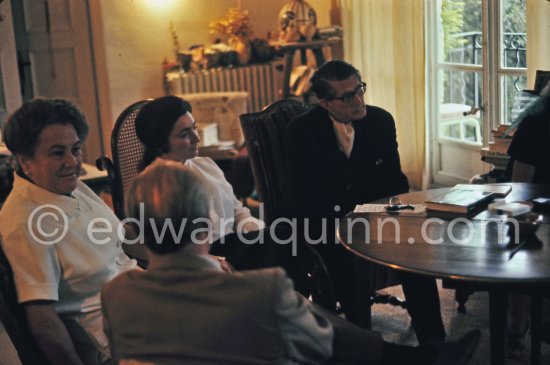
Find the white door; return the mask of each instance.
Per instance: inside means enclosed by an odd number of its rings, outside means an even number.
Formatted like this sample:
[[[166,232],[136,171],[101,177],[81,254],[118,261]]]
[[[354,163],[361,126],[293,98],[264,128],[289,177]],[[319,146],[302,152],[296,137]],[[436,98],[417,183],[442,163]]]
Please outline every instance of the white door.
[[[13,31],[13,26],[11,14],[11,7],[9,1],[5,1],[0,4],[0,35],[0,127],[8,115],[21,105],[21,100],[20,87],[17,66],[15,41]]]
[[[432,158],[431,165],[434,184],[449,185],[467,181],[476,174],[488,172],[493,166],[480,161],[480,149],[490,142],[491,130],[499,124],[509,124],[513,97],[520,91],[526,88],[526,0],[428,0],[428,77],[429,83],[428,92]]]
[[[17,47],[21,63],[24,67],[24,101],[36,97],[59,98],[68,99],[80,108],[87,118],[90,126],[90,134],[84,146],[85,160],[92,162],[102,154],[102,148],[93,62],[91,49],[87,0],[12,0],[16,33]]]

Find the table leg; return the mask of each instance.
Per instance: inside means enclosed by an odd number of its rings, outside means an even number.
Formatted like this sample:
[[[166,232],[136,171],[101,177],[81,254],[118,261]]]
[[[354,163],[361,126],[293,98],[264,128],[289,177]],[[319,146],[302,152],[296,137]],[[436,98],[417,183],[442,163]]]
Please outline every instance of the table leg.
[[[541,333],[542,311],[542,298],[539,294],[535,294],[531,296],[531,364],[536,365],[540,364],[541,340]]]
[[[354,323],[361,327],[370,330],[372,325],[372,320],[371,295],[373,295],[375,291],[374,287],[371,287],[372,283],[357,279],[360,277],[371,278],[373,268],[371,264],[367,265],[360,259],[354,256],[353,261],[354,271],[356,276],[354,283],[355,288],[354,293],[354,310],[355,316]]]
[[[508,301],[508,294],[506,291],[497,289],[489,291],[490,340],[491,365],[500,365],[505,363],[505,355],[506,325]]]

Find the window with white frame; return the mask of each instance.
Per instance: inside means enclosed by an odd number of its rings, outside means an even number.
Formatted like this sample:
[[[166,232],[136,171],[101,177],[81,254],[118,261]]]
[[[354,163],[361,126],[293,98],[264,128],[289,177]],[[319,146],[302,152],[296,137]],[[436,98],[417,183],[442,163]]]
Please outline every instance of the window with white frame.
[[[526,81],[526,0],[428,0],[428,77],[430,84],[428,88],[429,112],[432,121],[433,135],[438,144],[448,142],[480,147],[489,142],[489,131],[497,125],[510,123],[516,111],[514,105],[522,95],[522,90],[527,88]]]

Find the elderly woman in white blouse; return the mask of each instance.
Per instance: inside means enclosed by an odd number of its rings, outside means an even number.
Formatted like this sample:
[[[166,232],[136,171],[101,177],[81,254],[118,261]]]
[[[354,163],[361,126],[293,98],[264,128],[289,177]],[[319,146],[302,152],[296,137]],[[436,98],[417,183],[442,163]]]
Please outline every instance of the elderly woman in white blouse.
[[[2,238],[2,248],[12,268],[18,301],[24,309],[30,333],[51,364],[95,365],[109,363],[110,357],[107,339],[103,332],[103,323],[100,305],[100,290],[103,284],[122,272],[135,267],[136,263],[125,255],[121,247],[122,239],[118,231],[120,222],[107,205],[91,190],[79,180],[82,162],[81,146],[88,132],[88,126],[82,113],[72,104],[65,100],[36,99],[27,102],[8,118],[3,133],[6,144],[17,160],[17,164],[13,188],[0,212],[0,234]]]

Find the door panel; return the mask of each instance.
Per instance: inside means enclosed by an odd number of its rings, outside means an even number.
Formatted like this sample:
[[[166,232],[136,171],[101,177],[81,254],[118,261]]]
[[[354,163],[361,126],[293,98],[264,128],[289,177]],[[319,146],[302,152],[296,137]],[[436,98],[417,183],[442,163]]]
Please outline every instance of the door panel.
[[[5,1],[0,4],[0,13],[4,17],[0,24],[0,65],[0,126],[11,112],[22,104],[17,66],[16,47],[11,14],[11,5],[9,1]]]
[[[34,84],[34,91],[37,96],[63,98],[71,100],[77,104],[81,102],[80,91],[77,83],[77,79],[73,76],[77,74],[75,52],[74,48],[65,48],[67,49],[57,48],[53,57],[53,64],[55,68],[52,71],[52,59],[48,50],[38,50],[30,52],[29,56],[30,62],[34,65],[32,69]],[[64,65],[64,69],[59,71],[59,65]]]
[[[18,41],[18,48],[24,60],[28,60],[30,64],[27,71],[27,75],[32,85],[27,87],[24,96],[24,101],[35,97],[60,98],[68,99],[80,108],[88,120],[90,127],[90,133],[84,146],[85,160],[92,162],[103,153],[96,93],[96,89],[88,23],[88,12],[86,0],[23,0],[20,19],[25,23],[19,27],[20,31],[17,35]]]
[[[434,150],[437,156],[434,160],[433,180],[436,184],[451,185],[467,181],[475,175],[483,173],[485,169],[480,160],[479,148],[483,147],[483,113],[472,108],[482,108],[483,82],[482,71],[484,56],[482,51],[483,29],[481,6],[482,0],[470,0],[467,5],[457,0],[436,0],[436,28],[443,37],[436,42],[435,63],[438,69],[435,78],[435,93],[432,97],[433,107]],[[468,22],[463,20],[468,7]]]

